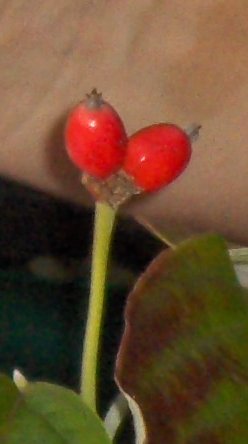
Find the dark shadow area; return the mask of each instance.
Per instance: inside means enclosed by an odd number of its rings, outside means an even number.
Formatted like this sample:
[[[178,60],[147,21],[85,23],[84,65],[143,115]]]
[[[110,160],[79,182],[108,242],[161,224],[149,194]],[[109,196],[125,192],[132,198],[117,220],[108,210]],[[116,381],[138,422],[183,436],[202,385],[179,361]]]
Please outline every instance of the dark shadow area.
[[[20,369],[28,378],[46,380],[78,389],[82,340],[86,320],[89,286],[89,268],[83,268],[90,261],[93,223],[93,211],[65,203],[30,189],[2,179],[0,183],[0,353],[0,371],[12,374],[14,368]],[[116,391],[113,375],[115,358],[124,325],[123,312],[127,295],[133,284],[129,279],[130,273],[135,277],[139,275],[150,261],[164,246],[134,221],[129,219],[120,219],[117,225],[112,250],[113,265],[126,277],[109,285],[106,307],[102,346],[102,355],[99,369],[101,381],[101,399],[100,408],[103,413]],[[37,257],[54,258],[66,268],[73,261],[78,265],[71,280],[53,280],[41,271],[41,275],[31,273],[29,265]]]

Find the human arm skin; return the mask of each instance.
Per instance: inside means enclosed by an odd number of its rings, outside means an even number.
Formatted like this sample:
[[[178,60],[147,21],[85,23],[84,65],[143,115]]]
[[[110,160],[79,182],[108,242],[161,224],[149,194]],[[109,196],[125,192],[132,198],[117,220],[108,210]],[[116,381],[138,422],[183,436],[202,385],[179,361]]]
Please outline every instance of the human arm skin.
[[[126,212],[160,229],[166,225],[173,227],[180,225],[189,232],[208,231],[219,232],[235,243],[248,244],[248,145],[247,141],[248,99],[248,3],[243,0],[224,1],[178,0],[173,1],[151,0],[106,1],[59,0],[54,7],[49,0],[9,2],[0,0],[1,26],[0,87],[1,96],[0,105],[1,116],[0,129],[0,174],[69,200],[90,204],[91,200],[82,190],[78,173],[67,159],[63,144],[63,128],[67,111],[95,86],[104,93],[104,97],[113,104],[123,118],[129,133],[149,124],[162,121],[172,121],[184,127],[193,122],[202,123],[200,140],[194,145],[192,160],[186,172],[174,183],[160,192],[137,199],[126,208]]]

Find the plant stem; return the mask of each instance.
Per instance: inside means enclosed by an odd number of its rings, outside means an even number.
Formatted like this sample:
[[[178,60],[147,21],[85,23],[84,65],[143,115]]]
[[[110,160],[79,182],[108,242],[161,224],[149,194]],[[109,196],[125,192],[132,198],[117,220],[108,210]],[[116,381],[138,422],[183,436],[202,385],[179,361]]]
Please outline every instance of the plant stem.
[[[91,282],[89,305],[82,361],[81,382],[81,396],[91,409],[96,412],[97,365],[98,357],[99,343],[102,320],[103,312],[105,287],[108,259],[110,245],[116,213],[116,211],[108,205],[102,202],[97,202],[95,209],[94,237],[93,241]]]

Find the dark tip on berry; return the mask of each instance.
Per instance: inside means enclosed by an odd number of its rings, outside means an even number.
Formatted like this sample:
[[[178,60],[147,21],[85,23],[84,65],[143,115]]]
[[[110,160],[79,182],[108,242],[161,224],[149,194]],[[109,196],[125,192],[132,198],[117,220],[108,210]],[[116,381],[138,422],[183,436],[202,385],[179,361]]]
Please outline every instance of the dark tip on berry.
[[[192,123],[185,131],[185,132],[188,136],[190,138],[191,142],[193,142],[197,140],[199,136],[199,133],[202,127],[202,125],[200,124]]]
[[[88,94],[86,94],[86,100],[85,100],[87,107],[91,109],[95,109],[99,108],[105,103],[102,97],[102,93],[98,93],[97,89],[95,88],[93,88],[91,92]]]

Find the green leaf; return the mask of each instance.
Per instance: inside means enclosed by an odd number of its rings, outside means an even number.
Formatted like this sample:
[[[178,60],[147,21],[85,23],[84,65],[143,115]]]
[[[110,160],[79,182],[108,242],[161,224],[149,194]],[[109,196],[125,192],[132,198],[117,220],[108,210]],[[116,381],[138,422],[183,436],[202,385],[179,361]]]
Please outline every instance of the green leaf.
[[[117,382],[131,403],[136,423],[137,442],[142,444],[146,435],[146,444],[235,444],[244,444],[248,442],[248,320],[247,293],[239,284],[224,241],[219,236],[207,235],[184,242],[174,250],[161,253],[151,264],[135,286],[128,299],[125,315],[126,325],[119,352],[116,367],[116,378]]]
[[[0,442],[4,444],[84,444],[111,444],[102,423],[99,418],[82,402],[80,397],[71,390],[58,386],[41,382],[28,384],[24,391],[20,393],[10,379],[4,376],[0,377],[0,394],[5,396],[5,401],[1,401],[0,421]]]
[[[17,388],[13,383],[7,376],[0,374],[0,430],[9,417],[16,403],[19,398],[19,393]]]

